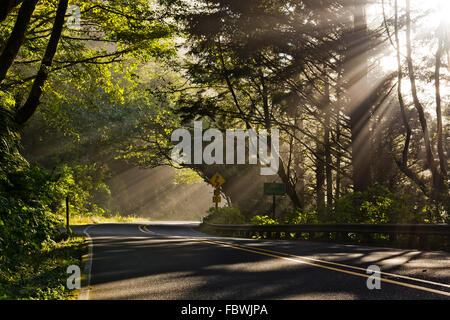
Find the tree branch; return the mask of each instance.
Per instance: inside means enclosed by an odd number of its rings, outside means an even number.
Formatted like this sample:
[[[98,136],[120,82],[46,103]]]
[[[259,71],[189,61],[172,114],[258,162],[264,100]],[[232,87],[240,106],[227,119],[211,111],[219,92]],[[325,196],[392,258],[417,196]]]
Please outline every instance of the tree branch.
[[[17,110],[15,119],[17,123],[22,124],[26,122],[35,112],[39,104],[45,82],[47,80],[49,71],[52,64],[63,28],[65,15],[68,5],[68,0],[60,0],[58,4],[55,20],[53,25],[52,32],[37,75],[34,81],[27,100],[23,106]]]

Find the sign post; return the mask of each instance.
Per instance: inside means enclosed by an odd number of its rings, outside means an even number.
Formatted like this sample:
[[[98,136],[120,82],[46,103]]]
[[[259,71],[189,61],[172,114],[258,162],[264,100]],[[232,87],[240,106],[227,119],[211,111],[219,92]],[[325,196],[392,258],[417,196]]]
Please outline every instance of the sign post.
[[[70,217],[69,212],[69,197],[70,196],[66,195],[66,232],[69,233],[70,233],[70,226],[69,215]]]
[[[220,191],[219,187],[218,189],[217,187],[214,191],[213,202],[215,203],[216,211],[218,208],[218,203],[221,202]]]
[[[219,172],[216,172],[209,180],[211,184],[215,187],[213,199],[213,201],[215,204],[216,211],[218,208],[218,203],[221,202],[220,189],[220,188],[225,182],[226,181]]]
[[[272,210],[273,219],[275,219],[276,215],[276,198],[274,198],[278,195],[284,195],[286,192],[286,188],[285,184],[281,183],[264,183],[264,194],[267,195],[272,195],[273,197]]]
[[[274,220],[276,217],[276,200],[275,202],[276,198],[275,199],[276,195],[274,193],[273,197],[272,208],[272,215]]]

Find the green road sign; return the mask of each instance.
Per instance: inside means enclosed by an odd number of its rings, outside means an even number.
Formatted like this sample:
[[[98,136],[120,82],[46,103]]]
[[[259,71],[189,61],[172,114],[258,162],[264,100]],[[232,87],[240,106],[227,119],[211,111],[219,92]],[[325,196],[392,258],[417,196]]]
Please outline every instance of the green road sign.
[[[279,183],[264,183],[264,194],[267,195],[284,195],[286,192],[286,188],[285,184]]]

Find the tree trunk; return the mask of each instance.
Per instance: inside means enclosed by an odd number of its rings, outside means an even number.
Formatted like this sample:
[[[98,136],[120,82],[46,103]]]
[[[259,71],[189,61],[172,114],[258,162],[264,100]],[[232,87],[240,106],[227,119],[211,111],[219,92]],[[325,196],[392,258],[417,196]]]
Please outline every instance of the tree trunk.
[[[367,79],[368,67],[367,55],[368,51],[368,44],[367,27],[365,13],[366,2],[354,0],[353,16],[354,20],[352,36],[349,45],[349,53],[346,73],[349,73],[350,115],[351,140],[353,173],[353,182],[355,191],[364,191],[371,185],[370,164],[370,156],[368,153],[369,148],[367,143],[370,139],[369,121],[370,117],[370,107],[367,96],[370,89]]]
[[[320,222],[324,222],[327,220],[325,204],[325,195],[324,191],[325,175],[324,149],[323,144],[317,143],[316,148],[316,187],[315,185],[317,209],[318,217]]]
[[[402,120],[406,130],[405,142],[402,154],[402,166],[406,168],[408,165],[408,156],[409,148],[412,132],[412,130],[409,124],[406,114],[406,109],[403,98],[402,92],[403,74],[401,62],[400,43],[398,25],[398,0],[395,0],[395,39],[396,45],[397,67],[398,80],[397,89],[397,94],[401,112]]]
[[[341,182],[341,159],[342,157],[341,150],[340,146],[336,146],[336,155],[335,153],[336,159],[336,177],[335,196],[336,200],[340,198]],[[341,136],[340,113],[339,109],[337,113],[336,128],[336,139],[339,143],[340,142]]]
[[[411,19],[410,0],[406,0],[406,36],[407,56],[408,72],[411,85],[411,89],[414,105],[418,113],[422,131],[426,154],[427,165],[431,172],[432,178],[432,197],[436,200],[440,199],[440,194],[445,193],[446,189],[448,192],[448,187],[446,187],[442,174],[438,170],[435,161],[432,149],[429,133],[428,126],[423,107],[419,100],[417,93],[416,81],[415,76],[412,58],[411,35]]]
[[[279,161],[279,166],[278,175],[286,187],[286,192],[291,200],[294,207],[302,209],[303,208],[303,204],[300,200],[296,191],[295,185],[289,175],[287,174],[285,166],[283,161],[280,156]],[[268,144],[271,145],[271,139],[270,132],[271,126],[270,111],[269,98],[268,100],[269,92],[265,80],[264,76],[262,72],[260,72],[260,80],[262,88],[261,92],[263,104],[264,124],[266,130],[268,134]]]
[[[298,208],[303,209],[303,205],[298,196],[295,186],[292,182],[290,178],[287,176],[283,161],[280,159],[279,163],[279,167],[278,174],[283,183],[285,184],[286,188],[286,192],[292,203],[295,208]]]
[[[436,54],[435,77],[436,103],[437,129],[437,133],[436,131],[438,157],[439,157],[440,170],[444,180],[447,180],[448,173],[447,172],[447,166],[446,159],[444,151],[443,138],[443,132],[442,116],[441,105],[440,82],[440,76],[441,60],[443,53],[444,47],[444,43],[443,39],[439,39],[438,49]]]
[[[394,24],[395,32],[394,31],[396,48],[397,66],[397,76],[398,80],[397,89],[397,95],[401,113],[402,121],[406,131],[405,141],[402,153],[402,159],[400,160],[394,159],[399,169],[419,187],[425,195],[429,196],[429,193],[424,182],[419,178],[419,176],[408,167],[408,159],[409,147],[411,139],[412,131],[411,127],[409,124],[406,114],[406,108],[403,97],[402,92],[403,75],[401,62],[400,43],[399,35],[398,18],[398,0],[395,0],[395,20]]]
[[[56,15],[50,38],[43,57],[40,68],[34,81],[31,90],[27,99],[23,106],[17,110],[15,119],[17,123],[22,124],[29,120],[36,110],[40,102],[40,98],[43,92],[43,87],[48,77],[48,73],[53,61],[62,31],[64,23],[65,14],[68,6],[68,0],[60,0],[58,4]]]
[[[295,159],[297,179],[296,188],[299,200],[303,209],[305,202],[305,161],[303,152],[301,144],[298,144],[298,150],[295,155]],[[296,114],[295,127],[303,131],[304,120],[300,118],[298,121]],[[301,131],[298,134],[302,135]]]
[[[327,210],[329,213],[333,206],[333,190],[332,167],[332,161],[330,139],[331,113],[331,108],[329,87],[329,83],[327,81],[325,84],[325,93],[327,101],[324,116],[325,117],[324,122],[324,135],[325,161],[326,181],[326,185],[327,193],[326,197],[327,201]]]
[[[28,26],[30,22],[31,17],[35,9],[38,0],[30,0],[24,2],[20,8],[18,14],[16,21],[10,36],[2,53],[0,57],[0,83],[5,79],[7,72],[13,63],[25,38],[25,34]],[[3,7],[4,11],[6,9]]]

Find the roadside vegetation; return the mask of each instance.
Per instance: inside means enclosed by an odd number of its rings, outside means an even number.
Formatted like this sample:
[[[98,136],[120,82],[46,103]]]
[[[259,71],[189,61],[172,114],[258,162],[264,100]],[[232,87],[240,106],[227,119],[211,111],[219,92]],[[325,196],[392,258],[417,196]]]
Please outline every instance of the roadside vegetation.
[[[68,275],[67,270],[68,266],[73,265],[79,266],[83,271],[82,260],[82,256],[87,253],[87,247],[83,237],[73,235],[69,237],[60,236],[54,240],[48,240],[39,248],[24,254],[13,256],[13,258],[9,259],[7,265],[3,262],[0,271],[0,299],[27,299],[52,300],[56,299],[61,300],[70,300],[77,299],[79,290],[69,290],[66,285]]]
[[[76,254],[77,238],[61,241],[58,229],[64,225],[67,198],[72,224],[140,221],[151,212],[155,219],[199,219],[208,213],[205,221],[213,223],[432,223],[450,223],[449,159],[450,123],[450,28],[447,15],[448,0],[418,1],[281,0],[248,2],[240,0],[134,0],[30,0],[26,1],[7,1],[0,8],[0,271],[2,275],[2,297],[47,297],[36,288],[45,283],[32,275],[58,270],[71,260],[66,256],[56,266],[46,260],[60,252]],[[175,163],[171,157],[174,143],[170,137],[176,128],[194,132],[193,121],[202,121],[202,129],[214,129],[221,134],[230,129],[279,131],[279,170],[272,176],[260,176],[261,165],[221,163]],[[213,195],[209,180],[218,172],[225,178],[220,193],[230,207],[208,210]],[[262,193],[266,182],[283,183],[287,194],[277,198],[276,216],[271,215],[272,198]],[[67,293],[51,288],[48,297],[61,297]],[[205,140],[201,151],[214,149]]]
[[[116,223],[139,222],[144,222],[150,220],[144,218],[131,215],[132,216],[123,216],[117,213],[113,215],[96,215],[76,214],[70,215],[70,225],[82,225],[87,224],[108,223]]]
[[[320,215],[317,210],[302,210],[298,208],[293,209],[285,208],[277,208],[281,211],[274,218],[270,210],[263,213],[255,212],[255,215],[248,217],[244,216],[236,205],[216,209],[210,207],[208,216],[204,218],[203,222],[230,224],[250,223],[259,224],[282,223],[290,224],[313,223],[367,223],[371,224],[394,223],[418,224],[422,223],[433,223],[436,216],[440,214],[441,208],[424,202],[419,206],[417,201],[411,201],[411,197],[407,195],[402,196],[391,192],[388,188],[379,185],[370,188],[362,192],[358,191],[349,193],[337,200],[334,208],[330,211],[328,215]]]
[[[366,234],[329,232],[331,233],[317,232],[312,233],[260,232],[243,233],[226,231],[218,232],[207,225],[210,224],[235,224],[274,225],[285,224],[352,223],[381,224],[388,223],[392,224],[401,223],[411,224],[422,223],[430,223],[423,211],[415,210],[407,199],[399,199],[385,188],[378,187],[369,189],[366,194],[354,193],[340,199],[341,203],[332,214],[333,219],[321,220],[316,211],[303,212],[297,209],[274,217],[272,213],[257,214],[249,218],[244,216],[236,206],[223,207],[217,208],[211,207],[208,211],[208,215],[204,217],[199,229],[203,232],[221,236],[250,237],[256,239],[270,239],[328,241],[340,243],[347,243],[405,248],[442,250],[450,250],[450,239],[446,236],[432,235],[422,238],[413,235],[401,234],[396,236],[394,241],[388,234]]]

